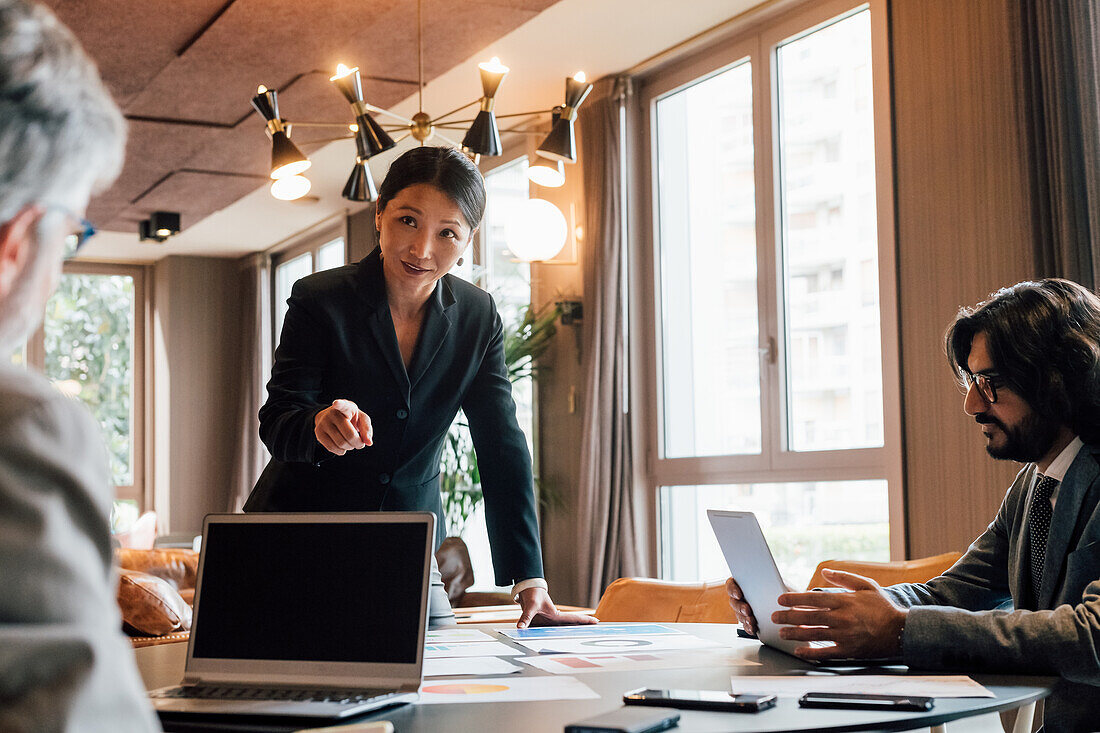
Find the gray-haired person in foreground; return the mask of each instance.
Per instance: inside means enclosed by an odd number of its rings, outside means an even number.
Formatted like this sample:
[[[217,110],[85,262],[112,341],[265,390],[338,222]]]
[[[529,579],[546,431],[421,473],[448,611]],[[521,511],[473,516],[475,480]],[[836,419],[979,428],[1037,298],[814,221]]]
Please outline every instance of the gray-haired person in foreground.
[[[79,404],[62,396],[42,377],[11,365],[9,357],[40,324],[46,301],[58,283],[62,261],[89,231],[82,218],[92,190],[113,180],[121,164],[125,138],[125,123],[92,64],[70,32],[48,10],[21,0],[0,0],[0,731],[146,731],[160,728],[145,696],[115,600],[108,519],[112,495],[105,450],[97,423]]]

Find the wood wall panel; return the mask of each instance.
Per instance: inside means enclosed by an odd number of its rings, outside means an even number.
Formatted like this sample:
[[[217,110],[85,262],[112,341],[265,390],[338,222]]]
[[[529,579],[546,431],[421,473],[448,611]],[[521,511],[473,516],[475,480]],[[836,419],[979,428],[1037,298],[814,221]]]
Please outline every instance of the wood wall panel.
[[[1030,244],[1029,197],[1020,120],[1021,92],[1015,69],[1011,0],[893,0],[890,5],[895,137],[900,323],[909,556],[921,556],[965,548],[990,522],[1018,465],[989,459],[976,424],[962,412],[962,395],[951,379],[942,344],[943,333],[960,305],[974,304],[999,287],[1035,276]]]

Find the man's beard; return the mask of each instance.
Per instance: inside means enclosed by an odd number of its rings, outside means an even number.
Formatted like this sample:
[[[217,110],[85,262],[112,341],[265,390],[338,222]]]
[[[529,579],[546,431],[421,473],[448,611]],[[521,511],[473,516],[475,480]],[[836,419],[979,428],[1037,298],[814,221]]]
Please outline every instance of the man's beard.
[[[1053,419],[1045,417],[1033,410],[1017,425],[1010,428],[997,418],[981,413],[974,417],[979,424],[993,424],[1000,428],[1005,437],[1004,444],[998,447],[991,440],[986,447],[988,454],[995,459],[1009,460],[1025,463],[1038,461],[1048,453],[1058,436],[1061,424]]]

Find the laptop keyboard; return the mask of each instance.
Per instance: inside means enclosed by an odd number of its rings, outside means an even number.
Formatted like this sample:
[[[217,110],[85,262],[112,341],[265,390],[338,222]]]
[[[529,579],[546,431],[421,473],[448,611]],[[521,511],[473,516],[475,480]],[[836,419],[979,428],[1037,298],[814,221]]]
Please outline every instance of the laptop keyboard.
[[[166,698],[229,700],[262,700],[327,702],[343,704],[354,704],[391,697],[399,693],[390,690],[378,689],[333,690],[327,689],[277,688],[258,688],[234,686],[206,685],[188,685],[151,692],[150,697]]]

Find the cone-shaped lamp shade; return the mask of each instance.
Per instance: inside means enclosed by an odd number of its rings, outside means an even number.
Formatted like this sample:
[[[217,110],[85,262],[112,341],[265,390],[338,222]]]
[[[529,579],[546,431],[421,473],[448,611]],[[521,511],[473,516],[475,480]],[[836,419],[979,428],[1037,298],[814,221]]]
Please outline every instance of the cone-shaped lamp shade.
[[[311,182],[303,176],[299,175],[290,175],[278,179],[273,182],[270,190],[272,195],[276,198],[282,200],[295,200],[304,196],[308,193],[311,188]]]
[[[550,132],[536,150],[539,155],[553,160],[576,163],[576,151],[573,121],[565,118],[560,118],[554,122]]]
[[[342,194],[345,199],[360,202],[375,201],[378,196],[377,189],[366,160],[358,159],[345,185]]]
[[[462,146],[478,154],[493,156],[501,155],[502,148],[495,116],[491,111],[483,110],[478,113],[462,141]]]
[[[251,100],[251,104],[259,115],[267,122],[274,120],[279,119],[279,113],[277,97],[277,91],[264,88],[264,91],[257,93]]]
[[[382,128],[372,116],[366,114],[362,114],[355,117],[358,129],[356,135],[360,157],[367,158],[394,147],[396,143]]]
[[[284,177],[297,175],[308,169],[311,163],[284,132],[280,131],[272,134],[272,159],[270,175],[271,179],[279,179]]]
[[[551,161],[547,159],[539,159],[527,168],[527,176],[534,184],[546,187],[559,187],[564,185],[565,179],[564,165],[561,160]]]
[[[479,64],[479,69],[483,90],[483,97],[493,99],[501,83],[507,74],[509,69],[501,63],[496,56],[489,62]]]
[[[337,74],[329,79],[339,90],[345,97],[348,102],[352,104],[363,100],[363,96],[360,71],[357,67],[348,69],[341,64],[337,69]]]

